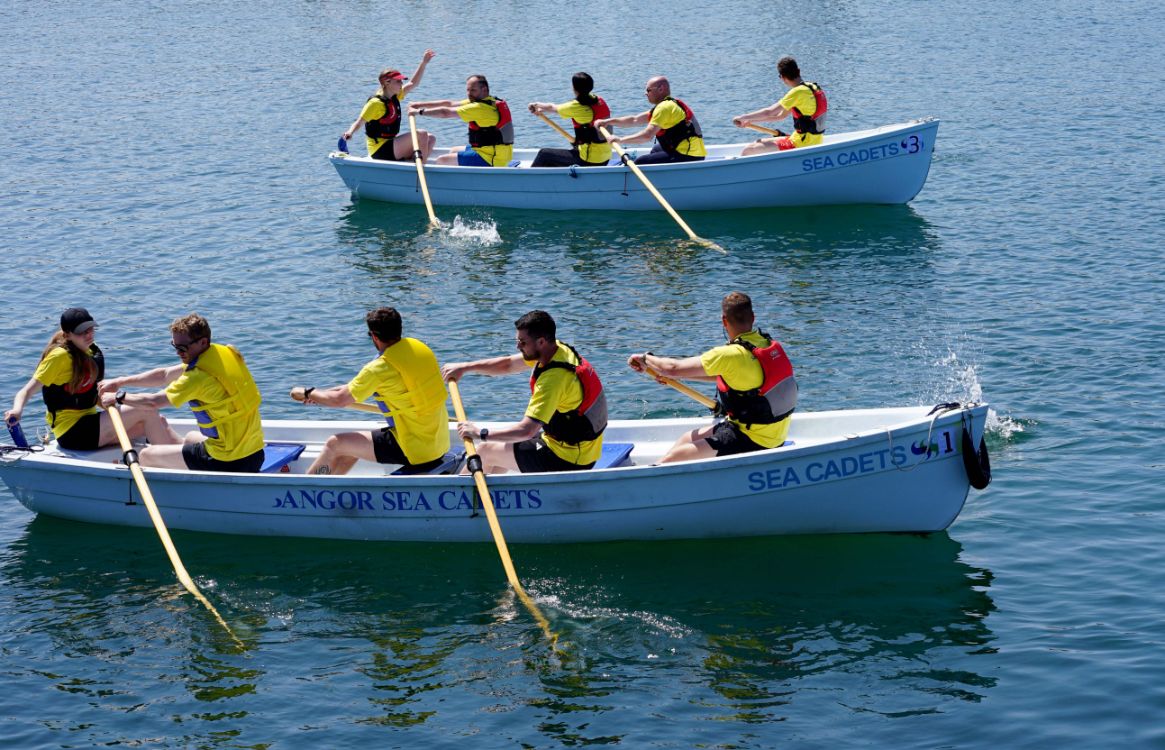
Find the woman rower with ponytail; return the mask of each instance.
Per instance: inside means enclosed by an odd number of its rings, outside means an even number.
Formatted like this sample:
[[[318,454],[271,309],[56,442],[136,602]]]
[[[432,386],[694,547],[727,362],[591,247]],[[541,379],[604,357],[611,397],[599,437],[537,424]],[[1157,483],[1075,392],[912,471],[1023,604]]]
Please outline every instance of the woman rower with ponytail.
[[[610,117],[610,110],[603,98],[593,95],[594,81],[587,72],[578,72],[571,78],[575,99],[559,105],[537,102],[529,103],[528,108],[531,113],[542,114],[553,111],[563,118],[571,120],[574,127],[574,147],[570,149],[541,148],[532,164],[533,167],[605,166],[611,158],[612,149],[594,125],[594,121]]]
[[[8,425],[19,423],[28,400],[36,392],[41,392],[46,408],[46,421],[60,447],[69,450],[88,451],[119,442],[108,413],[98,411],[99,385],[104,378],[104,356],[94,342],[97,325],[85,308],[69,308],[61,315],[60,328],[48,342],[33,376],[14,398],[12,408],[4,413]],[[145,435],[151,443],[181,442],[156,409],[125,406],[122,410],[122,418],[131,437]]]

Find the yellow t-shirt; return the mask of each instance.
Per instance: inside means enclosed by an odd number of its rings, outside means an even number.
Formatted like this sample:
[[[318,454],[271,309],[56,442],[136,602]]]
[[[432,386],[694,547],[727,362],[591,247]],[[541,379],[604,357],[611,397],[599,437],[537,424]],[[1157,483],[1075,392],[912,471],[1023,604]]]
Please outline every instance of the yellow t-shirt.
[[[447,412],[443,401],[423,411],[416,410],[413,395],[409,391],[400,373],[386,358],[388,349],[385,354],[366,364],[347,386],[352,397],[358,402],[363,402],[376,392],[392,413],[394,424],[390,429],[408,460],[415,464],[434,460],[444,455],[450,449],[450,435]],[[418,373],[417,380],[424,380],[430,377],[441,377],[434,358],[432,373]]]
[[[663,129],[667,129],[682,123],[685,118],[684,110],[673,100],[665,100],[657,105],[653,111],[649,123]],[[679,143],[676,149],[678,153],[694,157],[706,157],[706,151],[703,139],[698,137],[691,137]]]
[[[799,84],[787,92],[777,104],[791,112],[793,108],[797,108],[802,114],[811,116],[817,113],[817,103],[813,92],[806,86]],[[798,133],[794,132],[788,138],[795,148],[820,144],[823,140],[823,134]]]
[[[525,415],[546,425],[556,412],[577,409],[582,402],[583,396],[582,386],[577,376],[568,370],[556,367],[543,372],[536,381]],[[597,439],[574,444],[561,442],[543,433],[542,438],[550,450],[565,461],[580,465],[586,465],[597,461],[602,451],[602,434]],[[551,360],[577,365],[578,361],[570,350],[559,341],[558,348]],[[537,361],[526,361],[526,365],[533,368]]]
[[[72,359],[68,351],[60,347],[56,347],[38,364],[33,377],[44,386],[63,386],[69,384],[73,377]],[[85,410],[65,409],[56,412],[55,421],[51,412],[46,412],[45,418],[55,437],[59,438],[67,432],[84,416],[97,412],[97,406]],[[82,391],[89,384],[82,384]],[[94,366],[93,373],[97,372]]]
[[[705,351],[700,357],[705,373],[710,376],[721,376],[730,387],[739,390],[748,390],[760,387],[764,381],[764,374],[761,366],[754,355],[739,345],[728,344]],[[745,435],[763,448],[772,448],[782,445],[786,440],[790,422],[790,417],[772,424],[746,426],[736,420],[729,418]],[[741,336],[748,342],[759,347],[768,346],[768,341],[755,330]]]
[[[258,409],[238,418],[224,420],[216,425],[217,437],[208,437],[206,441],[207,452],[211,457],[223,461],[231,461],[247,457],[264,448],[264,438]],[[212,404],[226,399],[228,394],[221,384],[209,374],[196,368],[186,370],[179,378],[168,385],[164,392],[172,406],[179,407],[191,401],[197,401],[201,404]],[[211,408],[207,412],[211,418],[217,420],[234,409],[228,403],[221,408]]]
[[[589,107],[580,103],[576,100],[572,100],[563,104],[557,105],[556,110],[560,117],[576,121],[581,124],[591,123],[594,118],[593,110]],[[609,143],[585,143],[578,145],[580,158],[588,162],[605,164],[611,159],[612,149]]]
[[[378,98],[374,97],[366,102],[360,114],[360,118],[366,122],[378,120],[386,115],[388,107]],[[366,144],[369,157],[377,152],[389,139],[371,138],[366,136]],[[396,96],[401,103],[401,115],[402,121],[405,116],[404,112],[403,101],[406,95],[403,90]]]
[[[501,119],[495,107],[483,102],[475,102],[465,99],[460,102],[456,109],[458,116],[467,123],[473,123],[481,127],[488,127],[497,125]],[[492,166],[507,166],[513,157],[513,149],[512,144],[501,144],[494,146],[489,146],[472,149]]]

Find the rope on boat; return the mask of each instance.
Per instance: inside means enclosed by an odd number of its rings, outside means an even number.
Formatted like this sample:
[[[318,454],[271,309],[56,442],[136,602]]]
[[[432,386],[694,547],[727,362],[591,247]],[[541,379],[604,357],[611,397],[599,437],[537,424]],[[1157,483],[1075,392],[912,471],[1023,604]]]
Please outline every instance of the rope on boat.
[[[962,429],[961,442],[961,450],[965,472],[971,486],[978,490],[986,488],[991,480],[990,461],[984,438],[980,439],[978,450],[975,450],[971,429],[970,415],[966,410],[970,405],[965,406],[958,402],[945,402],[935,406],[927,415],[931,417],[925,444],[929,455],[934,424],[938,417],[950,411],[964,410],[960,416]],[[898,471],[911,472],[924,462],[920,462],[908,467],[894,465]],[[885,427],[889,448],[892,457],[893,444],[892,433],[889,427]]]

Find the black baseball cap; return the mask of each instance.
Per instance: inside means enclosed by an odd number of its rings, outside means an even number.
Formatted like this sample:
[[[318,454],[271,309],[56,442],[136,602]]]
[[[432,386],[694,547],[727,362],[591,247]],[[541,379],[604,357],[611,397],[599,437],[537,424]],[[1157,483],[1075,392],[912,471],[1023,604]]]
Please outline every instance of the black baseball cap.
[[[78,334],[82,334],[97,326],[95,321],[86,309],[77,307],[79,308],[69,308],[62,313],[60,321],[61,328],[65,333]]]

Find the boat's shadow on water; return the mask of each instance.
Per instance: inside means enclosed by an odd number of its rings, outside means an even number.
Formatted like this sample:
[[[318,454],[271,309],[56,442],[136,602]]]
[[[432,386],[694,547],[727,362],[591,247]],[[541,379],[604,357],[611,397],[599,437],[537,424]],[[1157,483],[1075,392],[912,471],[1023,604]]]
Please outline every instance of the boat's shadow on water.
[[[994,681],[965,668],[969,655],[990,653],[991,572],[960,561],[961,545],[946,535],[863,535],[575,545],[516,545],[512,549],[519,575],[546,613],[567,654],[561,663],[544,663],[545,641],[538,627],[509,594],[492,545],[387,544],[178,533],[174,536],[186,564],[230,622],[240,624],[250,648],[262,649],[264,641],[363,638],[383,649],[405,648],[419,632],[437,633],[443,654],[501,628],[509,631],[546,680],[563,669],[581,676],[656,656],[668,663],[698,661],[714,684],[792,684],[838,668],[940,683],[939,689],[976,699]],[[151,530],[89,525],[38,517],[9,548],[0,575],[19,600],[42,603],[47,634],[67,641],[102,640],[100,630],[163,607],[177,610],[174,577]],[[183,619],[211,634],[215,627],[190,600]],[[963,666],[954,668],[937,657],[953,649]]]
[[[650,260],[679,253],[689,260],[706,255],[713,260],[721,254],[686,239],[679,227],[664,212],[557,212],[491,208],[449,207],[442,218],[444,229],[427,232],[424,208],[359,200],[344,208],[337,222],[337,239],[360,257],[415,262],[451,249],[465,260],[506,263],[514,254],[524,255],[530,251],[563,250],[583,258],[612,250]],[[881,206],[867,205],[691,212],[686,218],[696,233],[721,245],[729,255],[783,254],[808,265],[866,257],[893,263],[927,263],[940,249],[939,231],[910,206]]]

